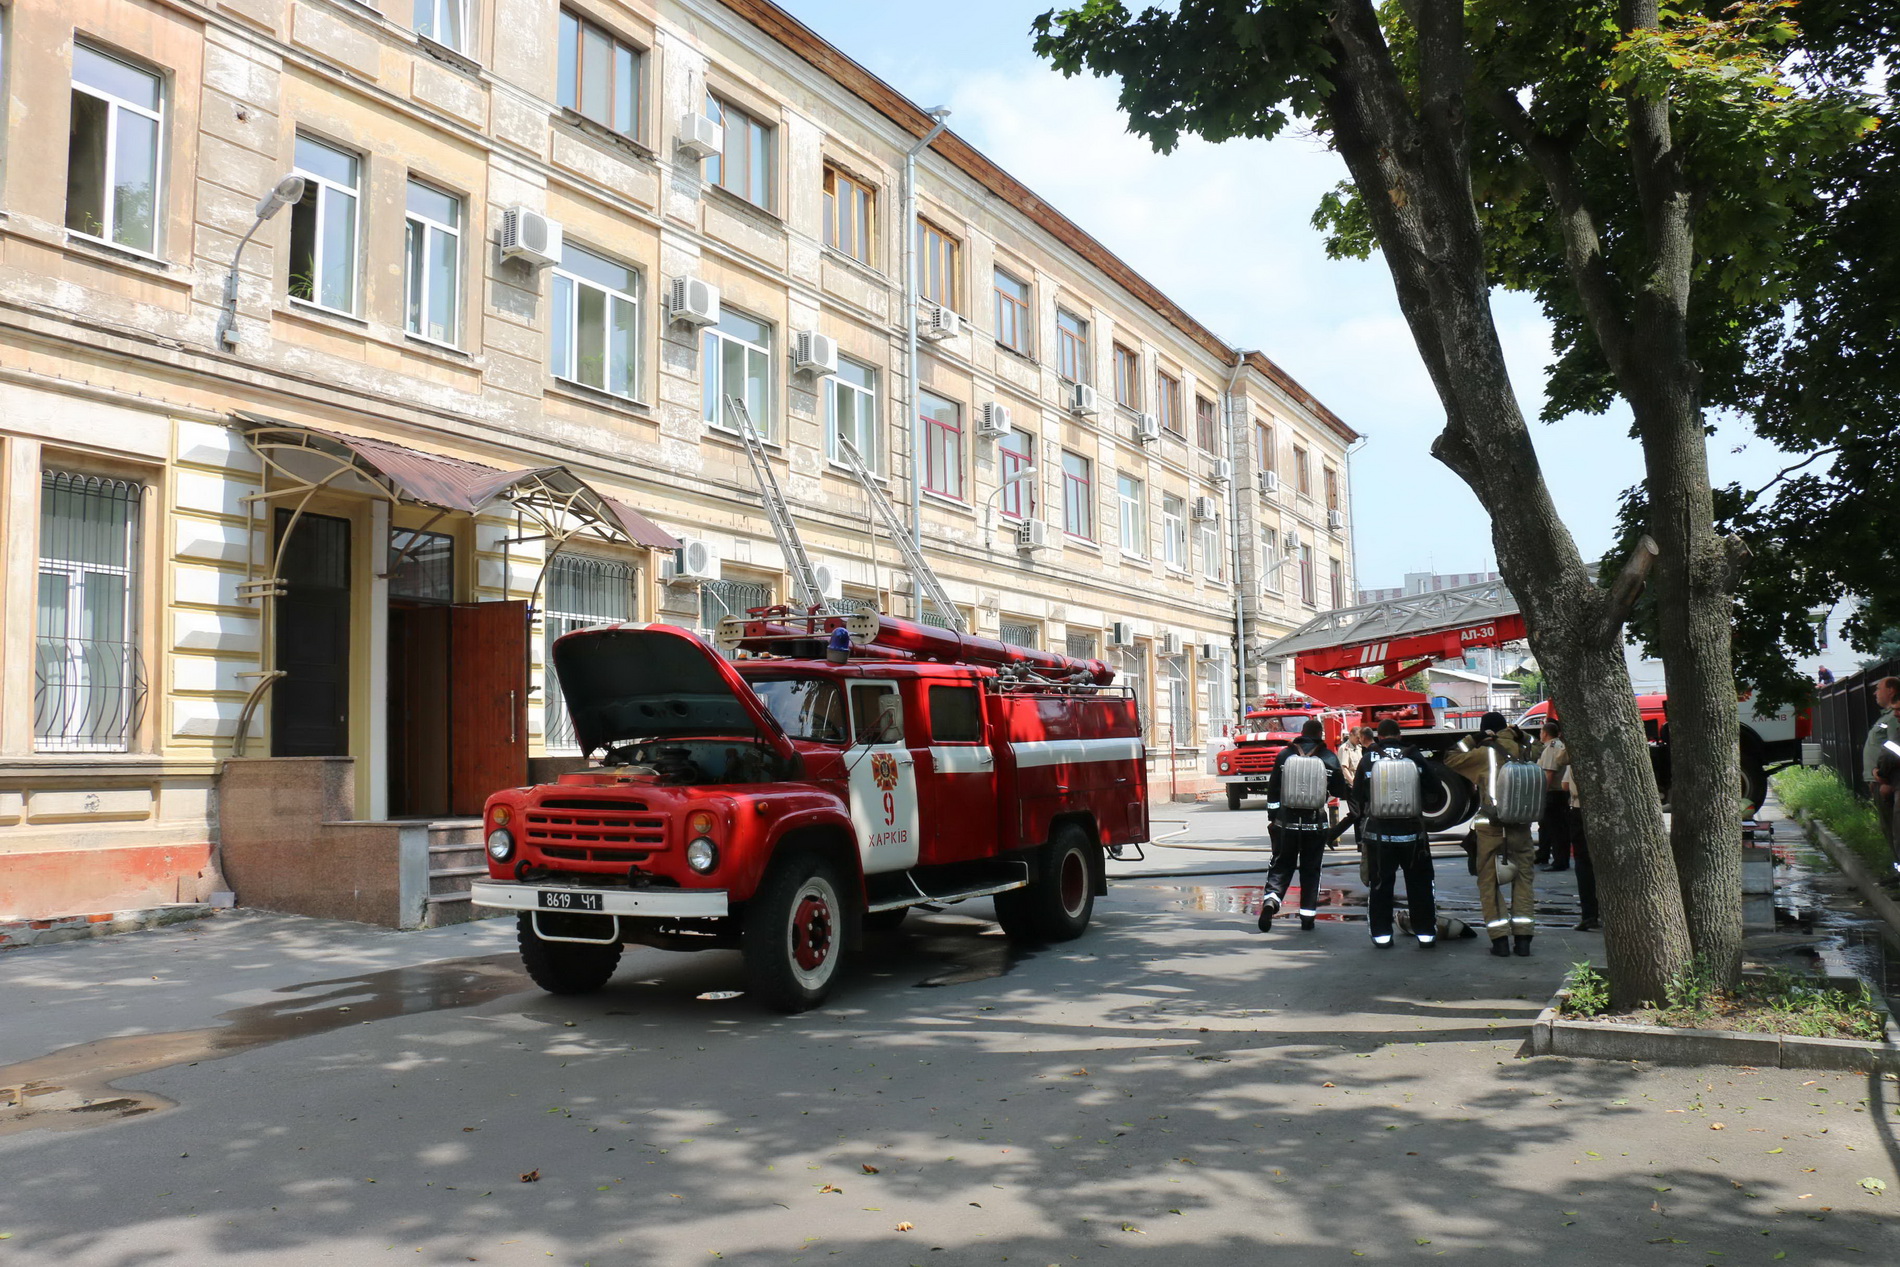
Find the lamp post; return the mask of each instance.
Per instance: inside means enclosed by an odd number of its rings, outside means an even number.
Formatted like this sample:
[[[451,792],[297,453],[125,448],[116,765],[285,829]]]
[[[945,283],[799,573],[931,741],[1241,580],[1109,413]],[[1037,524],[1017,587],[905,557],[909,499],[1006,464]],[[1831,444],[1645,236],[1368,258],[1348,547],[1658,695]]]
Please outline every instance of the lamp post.
[[[260,227],[283,207],[300,201],[304,194],[306,182],[304,177],[293,173],[283,177],[256,203],[254,223],[238,242],[226,276],[221,312],[217,326],[216,341],[218,347],[227,350],[234,349],[241,340],[235,325],[240,260],[244,249]]]
[[[1004,478],[992,492],[984,500],[984,525],[986,550],[993,545],[992,525],[995,502],[1008,489],[1020,481],[1037,473],[1037,466],[1029,465],[1020,468]]]

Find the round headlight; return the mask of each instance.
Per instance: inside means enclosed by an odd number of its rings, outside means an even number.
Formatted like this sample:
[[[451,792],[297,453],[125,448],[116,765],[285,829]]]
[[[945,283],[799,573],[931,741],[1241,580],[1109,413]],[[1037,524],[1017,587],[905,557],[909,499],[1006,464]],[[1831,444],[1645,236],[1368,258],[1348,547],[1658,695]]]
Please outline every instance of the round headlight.
[[[508,830],[499,828],[487,835],[486,846],[489,854],[496,862],[505,862],[514,854],[515,844],[512,835]]]
[[[702,836],[691,840],[686,848],[686,859],[689,866],[696,872],[703,874],[709,873],[717,866],[718,857],[717,848],[713,840]]]

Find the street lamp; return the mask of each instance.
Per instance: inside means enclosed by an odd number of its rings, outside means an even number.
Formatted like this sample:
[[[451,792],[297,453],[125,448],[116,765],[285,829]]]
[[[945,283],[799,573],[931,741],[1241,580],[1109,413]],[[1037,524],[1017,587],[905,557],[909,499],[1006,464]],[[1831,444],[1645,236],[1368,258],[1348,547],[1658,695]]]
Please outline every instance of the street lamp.
[[[993,510],[997,498],[1013,485],[1037,472],[1037,466],[1029,465],[1020,468],[1004,478],[999,484],[984,500],[984,524],[986,549],[991,547],[993,537],[992,530]]]
[[[300,201],[304,195],[306,183],[304,176],[292,173],[283,177],[256,203],[254,223],[238,242],[225,281],[222,308],[217,328],[217,345],[225,349],[234,349],[241,340],[235,325],[240,260],[245,247],[260,227],[283,207]]]

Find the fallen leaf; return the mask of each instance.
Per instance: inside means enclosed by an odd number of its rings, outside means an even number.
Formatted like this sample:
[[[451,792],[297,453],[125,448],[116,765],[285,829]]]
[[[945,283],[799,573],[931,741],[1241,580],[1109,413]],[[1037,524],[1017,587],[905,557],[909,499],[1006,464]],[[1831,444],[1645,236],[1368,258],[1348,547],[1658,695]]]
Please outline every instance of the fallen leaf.
[[[867,1163],[861,1166],[862,1172],[866,1174],[875,1174],[879,1173],[879,1168]]]
[[[1329,1081],[1322,1084],[1323,1088],[1333,1088],[1337,1085]]]
[[[840,1193],[844,1190],[831,1183],[826,1183],[817,1190],[822,1194],[833,1193]]]
[[[1772,1256],[1776,1260],[1781,1260],[1786,1258],[1787,1252],[1785,1249],[1777,1252]]]
[[[900,1222],[896,1224],[895,1230],[902,1232],[908,1232],[912,1230],[914,1225],[909,1222]]]
[[[1138,1234],[1146,1234],[1142,1229],[1128,1222],[1123,1221],[1120,1225],[1120,1230],[1131,1233]]]
[[[1419,1238],[1415,1239],[1415,1244],[1422,1246],[1428,1245],[1432,1243],[1429,1239]]]
[[[539,1181],[542,1176],[538,1168],[527,1172],[520,1174],[520,1182],[525,1183],[530,1183]]]
[[[1086,1068],[1081,1068],[1072,1072],[1069,1076],[1081,1077],[1082,1076],[1087,1076],[1088,1072]]]
[[[1885,1192],[1887,1186],[1884,1180],[1869,1177],[1858,1181],[1858,1186],[1873,1195],[1879,1195]]]
[[[1785,1149],[1777,1147],[1766,1151],[1770,1155],[1783,1153]]]
[[[1725,1124],[1717,1122],[1719,1123],[1711,1123],[1709,1129],[1714,1130],[1721,1130],[1725,1129]]]

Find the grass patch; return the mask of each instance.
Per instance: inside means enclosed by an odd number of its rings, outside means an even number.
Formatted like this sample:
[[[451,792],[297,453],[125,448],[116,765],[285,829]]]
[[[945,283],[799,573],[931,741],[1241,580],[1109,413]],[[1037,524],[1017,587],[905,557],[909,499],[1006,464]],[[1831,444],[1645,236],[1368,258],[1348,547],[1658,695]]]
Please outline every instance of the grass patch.
[[[1608,981],[1593,964],[1574,964],[1566,984],[1570,992],[1562,1013],[1581,1019],[1605,1018],[1626,1023],[1682,1028],[1878,1041],[1885,1039],[1885,1018],[1865,983],[1852,990],[1838,988],[1821,979],[1782,970],[1745,978],[1734,991],[1719,988],[1701,961],[1669,983],[1665,1006],[1643,1008],[1610,1016]]]
[[[1790,813],[1808,812],[1823,823],[1878,874],[1884,874],[1892,867],[1892,856],[1881,834],[1876,812],[1872,804],[1854,793],[1833,770],[1822,767],[1797,767],[1782,770],[1771,779],[1777,797]]]

